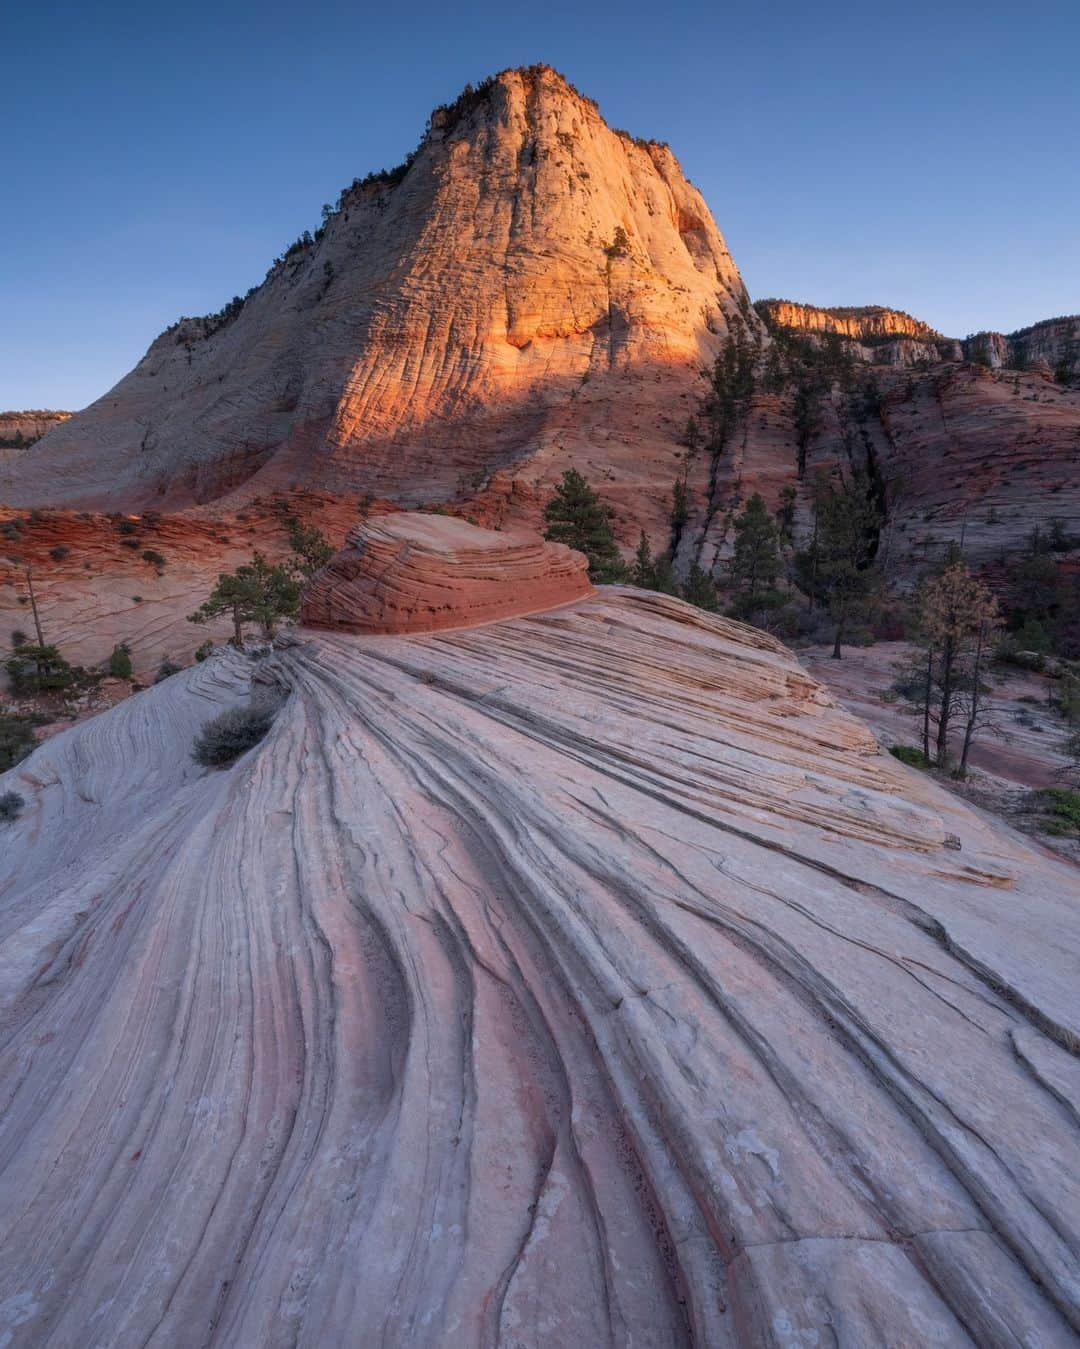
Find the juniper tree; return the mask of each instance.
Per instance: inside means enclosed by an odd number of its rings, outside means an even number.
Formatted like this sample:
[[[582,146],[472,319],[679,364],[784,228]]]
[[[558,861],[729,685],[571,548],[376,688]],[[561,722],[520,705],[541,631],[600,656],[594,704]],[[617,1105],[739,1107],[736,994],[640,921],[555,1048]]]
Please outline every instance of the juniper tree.
[[[310,578],[328,562],[333,555],[333,550],[320,530],[314,526],[305,526],[295,518],[289,520],[289,542],[294,554],[293,567],[306,578]]]

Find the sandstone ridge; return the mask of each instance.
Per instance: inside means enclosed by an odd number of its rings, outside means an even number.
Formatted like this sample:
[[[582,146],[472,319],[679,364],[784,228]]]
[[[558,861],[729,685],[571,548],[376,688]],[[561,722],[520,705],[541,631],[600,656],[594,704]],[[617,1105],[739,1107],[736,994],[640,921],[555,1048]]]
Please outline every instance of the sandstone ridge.
[[[454,517],[404,512],[361,524],[351,531],[345,547],[307,584],[302,601],[301,621],[305,626],[368,633],[413,633],[459,628],[548,609],[592,594],[584,555],[525,530],[498,532],[481,529]]]

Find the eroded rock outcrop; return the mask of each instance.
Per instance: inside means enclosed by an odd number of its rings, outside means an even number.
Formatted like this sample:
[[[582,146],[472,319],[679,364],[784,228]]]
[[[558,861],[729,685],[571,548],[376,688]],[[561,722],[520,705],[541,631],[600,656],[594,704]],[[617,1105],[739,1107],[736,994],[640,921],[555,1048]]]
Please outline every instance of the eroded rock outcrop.
[[[0,782],[27,799],[19,820],[0,827],[0,1211],[0,1338],[15,1349],[87,1344],[189,1346],[382,1344],[391,1349],[530,1345],[781,1349],[813,1344],[1066,1349],[1080,1328],[1077,1019],[1080,901],[1076,873],[1002,831],[887,755],[772,638],[649,592],[610,590],[539,615],[421,637],[307,633],[260,663],[227,652],[52,740]],[[248,697],[253,676],[284,699],[268,736],[228,771],[206,773],[187,757],[200,724]]]
[[[432,631],[469,626],[552,608],[592,593],[585,555],[524,530],[498,532],[481,529],[455,517],[401,512],[362,524],[351,531],[345,547],[305,586],[300,619],[307,626],[353,632],[400,633]]]

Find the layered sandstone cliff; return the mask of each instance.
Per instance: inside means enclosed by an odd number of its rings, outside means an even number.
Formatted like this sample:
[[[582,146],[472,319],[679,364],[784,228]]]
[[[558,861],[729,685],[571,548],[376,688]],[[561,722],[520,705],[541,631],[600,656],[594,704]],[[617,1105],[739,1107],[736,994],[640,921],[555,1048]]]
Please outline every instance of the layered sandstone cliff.
[[[0,412],[0,449],[19,449],[27,447],[43,437],[49,430],[69,420],[72,414],[66,411],[38,410]]]
[[[317,237],[297,242],[251,295],[208,320],[185,320],[156,340],[141,363],[107,395],[40,443],[31,459],[0,473],[0,502],[164,509],[297,484],[416,502],[467,496],[499,470],[526,471],[529,489],[552,481],[570,460],[584,469],[602,464],[614,490],[628,499],[653,474],[673,479],[678,441],[700,369],[732,328],[756,334],[760,326],[731,257],[700,194],[687,182],[669,148],[611,131],[596,108],[547,67],[502,73],[476,94],[437,114],[408,168],[350,189]]]
[[[27,801],[18,821],[0,826],[0,1211],[0,1340],[14,1349],[83,1345],[488,1347],[514,1345],[786,1349],[813,1344],[1067,1349],[1080,1329],[1077,1007],[1080,901],[1076,873],[1005,834],[887,754],[768,636],[645,592],[609,590],[547,613],[449,633],[388,637],[312,633],[260,663],[223,653],[51,741],[0,781]],[[205,719],[247,700],[279,703],[268,737],[224,773],[197,769],[188,752]]]
[[[867,340],[902,337],[933,340],[941,336],[927,324],[902,311],[876,306],[823,308],[779,299],[767,299],[755,302],[755,309],[768,323],[802,332],[831,333],[862,343]]]

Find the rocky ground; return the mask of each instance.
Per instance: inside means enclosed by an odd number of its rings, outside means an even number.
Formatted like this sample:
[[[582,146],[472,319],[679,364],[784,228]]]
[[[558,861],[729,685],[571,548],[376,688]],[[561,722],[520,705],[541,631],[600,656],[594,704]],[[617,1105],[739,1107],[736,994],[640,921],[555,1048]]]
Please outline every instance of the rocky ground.
[[[410,637],[296,631],[261,661],[225,651],[51,740],[0,782],[27,803],[0,836],[0,1206],[9,1217],[0,1256],[0,1338],[10,1346],[132,1345],[523,1345],[702,1346],[1069,1346],[1080,1327],[1076,970],[1080,955],[1078,874],[879,750],[871,734],[769,636],[650,592],[610,589],[532,616]],[[208,772],[189,757],[201,726],[254,696],[276,710],[268,735],[230,768]]]

